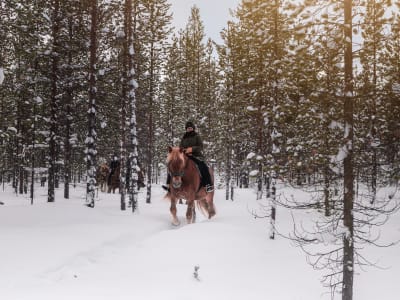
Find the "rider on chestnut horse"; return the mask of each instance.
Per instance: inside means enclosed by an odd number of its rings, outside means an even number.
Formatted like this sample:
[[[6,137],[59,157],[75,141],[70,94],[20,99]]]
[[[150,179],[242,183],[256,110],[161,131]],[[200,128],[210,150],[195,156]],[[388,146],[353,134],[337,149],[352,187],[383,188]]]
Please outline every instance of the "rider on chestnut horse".
[[[206,188],[206,192],[209,193],[214,190],[208,166],[204,161],[205,159],[202,153],[203,147],[203,143],[201,138],[199,134],[195,130],[195,126],[192,121],[188,121],[185,125],[186,131],[182,138],[180,143],[180,147],[184,149],[184,151],[189,158],[196,164],[201,176],[201,186],[204,186]],[[171,180],[170,173],[167,176],[167,185],[162,186],[165,190],[169,191],[169,185]]]

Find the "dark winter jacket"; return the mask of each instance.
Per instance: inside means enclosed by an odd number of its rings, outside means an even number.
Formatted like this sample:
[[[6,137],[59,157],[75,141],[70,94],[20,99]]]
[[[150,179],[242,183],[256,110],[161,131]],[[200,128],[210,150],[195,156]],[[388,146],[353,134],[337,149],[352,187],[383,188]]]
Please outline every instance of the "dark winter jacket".
[[[110,165],[111,173],[112,173],[116,170],[120,163],[119,162],[117,159],[113,159],[110,163]]]
[[[203,149],[203,143],[201,137],[194,131],[190,131],[192,132],[186,132],[182,138],[181,140],[180,147],[186,148],[191,147],[192,147],[192,155],[196,158],[200,160],[204,160],[204,157],[202,153]]]

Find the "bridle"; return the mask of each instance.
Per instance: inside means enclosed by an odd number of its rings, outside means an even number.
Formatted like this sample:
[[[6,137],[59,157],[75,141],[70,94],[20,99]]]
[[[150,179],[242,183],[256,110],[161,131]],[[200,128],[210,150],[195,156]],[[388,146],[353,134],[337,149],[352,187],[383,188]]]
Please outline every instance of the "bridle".
[[[180,172],[174,172],[176,173],[169,172],[169,174],[173,177],[183,177],[185,173],[186,172],[182,171]]]

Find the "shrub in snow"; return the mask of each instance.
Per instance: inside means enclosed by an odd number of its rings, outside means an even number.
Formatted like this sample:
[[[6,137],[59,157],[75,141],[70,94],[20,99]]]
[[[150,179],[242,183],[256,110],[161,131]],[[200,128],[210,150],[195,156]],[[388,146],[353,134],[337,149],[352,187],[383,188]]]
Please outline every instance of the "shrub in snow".
[[[196,280],[200,280],[199,276],[198,271],[200,267],[197,265],[194,267],[194,271],[193,275]]]

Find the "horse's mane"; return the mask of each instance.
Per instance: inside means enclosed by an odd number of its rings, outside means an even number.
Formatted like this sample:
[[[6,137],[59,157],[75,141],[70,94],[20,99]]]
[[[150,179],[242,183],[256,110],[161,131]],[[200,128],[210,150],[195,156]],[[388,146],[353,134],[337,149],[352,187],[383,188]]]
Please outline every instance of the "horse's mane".
[[[171,147],[169,150],[169,152],[167,158],[167,163],[171,168],[176,169],[180,169],[184,166],[185,162],[185,156],[180,147]]]

